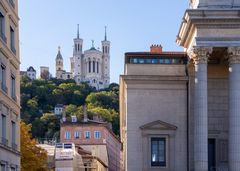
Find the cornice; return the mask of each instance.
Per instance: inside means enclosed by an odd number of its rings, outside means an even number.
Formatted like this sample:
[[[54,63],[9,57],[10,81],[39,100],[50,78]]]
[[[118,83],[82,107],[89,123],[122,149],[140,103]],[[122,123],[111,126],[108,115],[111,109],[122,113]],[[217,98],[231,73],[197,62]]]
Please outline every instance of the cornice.
[[[224,29],[233,28],[240,28],[240,9],[191,9],[187,9],[185,13],[180,27],[176,41],[178,44],[186,48],[188,45],[192,37],[195,28],[226,28]]]

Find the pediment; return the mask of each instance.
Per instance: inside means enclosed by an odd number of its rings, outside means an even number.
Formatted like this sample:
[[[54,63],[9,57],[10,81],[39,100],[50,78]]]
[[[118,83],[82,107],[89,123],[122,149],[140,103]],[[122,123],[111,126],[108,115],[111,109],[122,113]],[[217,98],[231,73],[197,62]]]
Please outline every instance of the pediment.
[[[140,129],[145,130],[176,130],[177,128],[176,126],[162,121],[161,120],[157,120],[152,122],[151,122],[141,126],[140,125]]]

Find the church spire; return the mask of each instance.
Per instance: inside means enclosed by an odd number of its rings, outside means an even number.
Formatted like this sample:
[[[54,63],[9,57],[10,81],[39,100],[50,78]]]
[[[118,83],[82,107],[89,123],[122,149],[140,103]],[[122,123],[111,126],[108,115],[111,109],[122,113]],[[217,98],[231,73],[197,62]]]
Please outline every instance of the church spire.
[[[79,23],[77,26],[77,37],[79,40]]]
[[[107,27],[105,25],[105,39],[103,40],[107,41],[107,29],[106,31]]]

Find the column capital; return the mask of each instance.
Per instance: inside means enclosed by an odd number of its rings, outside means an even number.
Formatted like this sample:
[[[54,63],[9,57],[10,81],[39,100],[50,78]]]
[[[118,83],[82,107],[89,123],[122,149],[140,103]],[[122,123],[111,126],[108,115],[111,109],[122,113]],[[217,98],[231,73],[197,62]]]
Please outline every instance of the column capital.
[[[237,47],[228,47],[228,58],[229,64],[240,64],[240,47],[239,46]]]
[[[194,46],[191,51],[190,54],[190,55],[193,60],[195,65],[200,64],[207,64],[209,56],[212,52],[212,47],[206,47]]]

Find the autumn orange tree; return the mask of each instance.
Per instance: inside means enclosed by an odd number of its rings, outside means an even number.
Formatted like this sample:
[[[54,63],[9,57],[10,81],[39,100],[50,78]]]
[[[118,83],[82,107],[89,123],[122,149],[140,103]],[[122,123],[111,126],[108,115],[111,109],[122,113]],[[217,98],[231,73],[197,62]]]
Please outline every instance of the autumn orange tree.
[[[35,139],[33,139],[30,132],[31,130],[31,124],[28,124],[28,125],[23,122],[21,122],[21,171],[46,171],[47,169],[47,154],[45,150],[39,147],[37,147],[37,143]]]

